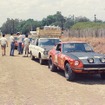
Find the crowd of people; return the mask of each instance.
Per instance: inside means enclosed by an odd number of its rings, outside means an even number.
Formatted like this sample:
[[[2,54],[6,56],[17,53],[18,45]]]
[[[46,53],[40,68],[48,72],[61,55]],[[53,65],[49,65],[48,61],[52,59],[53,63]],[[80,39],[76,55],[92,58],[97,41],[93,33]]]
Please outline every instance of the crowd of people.
[[[18,51],[18,54],[23,54],[23,57],[26,57],[24,56],[28,57],[29,49],[30,39],[29,39],[27,34],[26,34],[24,39],[22,34],[18,32],[16,35],[17,35],[18,41],[18,49],[17,47]],[[5,56],[6,54],[6,47],[8,47],[8,41],[6,37],[5,38],[5,34],[4,33],[0,39],[1,48],[2,52],[2,56]],[[15,41],[16,41],[14,37],[14,35],[12,32],[10,38],[9,36],[10,46],[10,56],[14,56],[15,45]],[[22,42],[24,44],[24,48],[22,48]]]

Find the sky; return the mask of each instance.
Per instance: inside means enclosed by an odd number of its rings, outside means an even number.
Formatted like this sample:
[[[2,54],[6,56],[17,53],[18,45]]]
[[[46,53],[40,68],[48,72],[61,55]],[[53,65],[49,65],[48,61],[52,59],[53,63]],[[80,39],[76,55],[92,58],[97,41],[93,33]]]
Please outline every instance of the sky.
[[[3,23],[6,22],[7,18],[14,19],[19,19],[26,20],[30,18],[36,20],[42,20],[42,19],[47,17],[48,15],[52,15],[56,14],[57,11],[59,11],[63,14],[62,15],[67,17],[75,15],[73,17],[84,16],[90,19],[90,20],[94,20],[94,14],[96,14],[96,18],[105,21],[105,1],[103,0],[0,0],[0,25],[1,27]]]

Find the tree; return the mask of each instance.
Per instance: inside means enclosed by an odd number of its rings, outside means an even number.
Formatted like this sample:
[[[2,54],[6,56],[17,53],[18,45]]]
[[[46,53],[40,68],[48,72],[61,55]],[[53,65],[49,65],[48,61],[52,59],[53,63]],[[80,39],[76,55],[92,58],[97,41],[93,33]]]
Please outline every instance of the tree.
[[[62,30],[64,29],[65,17],[60,13],[62,12],[57,11],[57,13],[56,14],[47,16],[47,18],[43,18],[42,22],[42,26],[49,25],[54,25],[59,26],[63,29]]]
[[[6,34],[15,33],[17,32],[17,27],[19,23],[19,20],[17,19],[13,19],[7,18],[7,21],[2,25],[1,30],[2,32]]]
[[[80,17],[76,17],[75,20],[76,24],[78,22],[89,22],[90,20],[89,19],[85,17],[79,16]]]
[[[62,16],[61,12],[57,11],[57,12],[54,16],[56,20],[56,22],[60,23],[57,25],[60,26],[62,29],[63,31],[64,27],[65,19],[63,15]]]
[[[34,21],[33,19],[29,19],[25,21],[21,21],[19,25],[18,26],[18,30],[23,33],[23,34],[28,33],[31,31],[35,31],[37,27],[41,27],[41,22],[39,21]]]
[[[71,17],[66,18],[66,20],[64,24],[64,28],[66,29],[70,29],[74,24],[74,19],[71,15]]]

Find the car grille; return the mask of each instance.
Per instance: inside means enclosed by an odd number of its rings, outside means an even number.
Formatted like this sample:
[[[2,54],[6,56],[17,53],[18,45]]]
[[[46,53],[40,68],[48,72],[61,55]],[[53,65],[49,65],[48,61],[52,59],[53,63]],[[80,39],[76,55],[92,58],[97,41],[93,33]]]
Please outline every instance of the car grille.
[[[90,65],[85,65],[82,67],[87,68],[105,68],[105,64],[90,64],[92,65],[88,64]]]

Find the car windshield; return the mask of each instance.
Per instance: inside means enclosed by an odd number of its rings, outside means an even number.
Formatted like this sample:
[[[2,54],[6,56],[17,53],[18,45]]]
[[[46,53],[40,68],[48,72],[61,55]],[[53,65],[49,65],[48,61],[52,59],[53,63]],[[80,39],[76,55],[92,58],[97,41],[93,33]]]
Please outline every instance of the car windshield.
[[[93,49],[90,47],[91,46],[86,43],[65,43],[63,46],[63,52],[67,52],[65,53],[70,52],[93,52]]]
[[[58,39],[40,39],[40,41],[39,45],[44,46],[48,45],[53,46],[57,44],[57,43],[61,41]]]

